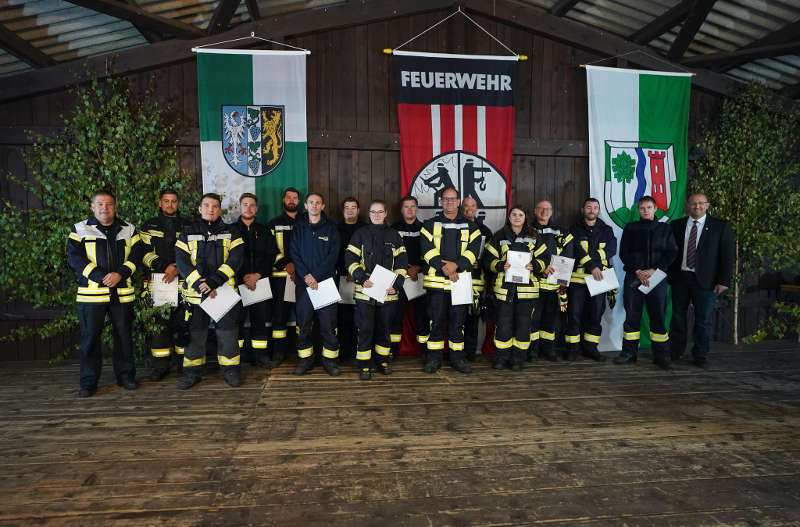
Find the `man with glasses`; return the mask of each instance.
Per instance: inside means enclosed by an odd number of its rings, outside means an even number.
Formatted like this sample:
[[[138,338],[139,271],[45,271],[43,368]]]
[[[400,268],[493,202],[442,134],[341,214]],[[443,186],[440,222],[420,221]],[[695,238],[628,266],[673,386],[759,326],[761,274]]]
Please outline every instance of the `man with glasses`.
[[[480,241],[481,231],[475,223],[467,219],[459,210],[460,202],[458,191],[452,187],[443,189],[439,203],[442,208],[441,213],[425,222],[422,229],[421,250],[427,267],[424,277],[424,285],[427,291],[428,301],[428,313],[431,320],[431,327],[427,347],[428,351],[424,371],[428,373],[435,373],[441,366],[444,347],[444,334],[448,333],[448,343],[451,366],[461,373],[471,373],[472,367],[465,359],[464,342],[464,324],[468,305],[451,305],[451,285],[458,280],[459,273],[473,271],[480,249]]]
[[[672,288],[672,315],[670,331],[671,357],[674,362],[685,352],[687,341],[687,315],[689,303],[694,305],[695,322],[693,331],[694,345],[692,351],[694,364],[702,368],[708,368],[708,357],[715,299],[730,287],[734,260],[734,238],[728,221],[706,214],[710,203],[704,194],[696,193],[689,196],[687,203],[690,216],[672,222],[671,227],[680,253],[668,270],[668,280]]]

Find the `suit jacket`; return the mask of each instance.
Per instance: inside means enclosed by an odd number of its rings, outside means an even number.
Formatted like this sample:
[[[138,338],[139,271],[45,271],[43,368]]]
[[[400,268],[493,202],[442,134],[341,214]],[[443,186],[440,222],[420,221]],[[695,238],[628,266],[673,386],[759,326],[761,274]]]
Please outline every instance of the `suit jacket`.
[[[702,288],[711,289],[717,284],[730,287],[734,260],[734,244],[733,235],[728,222],[707,214],[697,249],[695,273],[698,283]],[[687,222],[689,218],[685,217],[674,221],[670,224],[679,250],[679,255],[670,267],[668,273],[669,282],[674,283],[682,280],[681,267],[684,257],[684,245]]]

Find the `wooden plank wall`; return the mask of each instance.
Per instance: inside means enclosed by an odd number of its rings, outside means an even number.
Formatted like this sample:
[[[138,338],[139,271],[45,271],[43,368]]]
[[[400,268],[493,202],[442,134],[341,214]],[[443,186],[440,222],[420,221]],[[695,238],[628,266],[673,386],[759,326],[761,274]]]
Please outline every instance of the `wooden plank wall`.
[[[435,12],[288,38],[289,43],[312,50],[308,60],[308,110],[310,187],[325,194],[332,216],[339,218],[338,202],[352,194],[363,203],[374,197],[394,202],[400,197],[399,151],[396,144],[370,149],[353,141],[315,141],[315,132],[398,133],[398,126],[390,57],[380,50],[396,46],[440,20],[446,12]],[[515,134],[518,141],[573,141],[584,145],[588,141],[585,74],[579,65],[604,58],[508,25],[477,17],[478,22],[514,50],[531,58],[519,64],[516,92],[516,115]],[[577,210],[588,191],[588,153],[560,155],[555,148],[543,155],[515,154],[513,161],[513,200],[530,209],[540,199],[549,199],[554,202],[557,219],[565,225],[577,219]],[[152,79],[159,102],[169,105],[179,125],[182,140],[178,149],[181,167],[192,171],[201,182],[197,126],[197,80],[194,60],[129,75],[134,91],[141,94]],[[499,54],[506,51],[463,18],[456,17],[403,48],[409,50],[462,53]],[[71,94],[66,90],[0,105],[0,126],[22,130],[32,127],[58,127],[71,108]],[[7,171],[26,179],[27,173],[21,154],[24,141],[6,141],[0,148],[0,196],[22,207],[38,207],[38,200],[4,178]],[[0,345],[0,359],[27,359],[54,356],[63,348],[63,341],[49,343]],[[693,89],[690,138],[695,136],[698,124],[714,114],[718,97]],[[18,323],[14,317],[37,318],[23,305],[0,304],[0,332]]]

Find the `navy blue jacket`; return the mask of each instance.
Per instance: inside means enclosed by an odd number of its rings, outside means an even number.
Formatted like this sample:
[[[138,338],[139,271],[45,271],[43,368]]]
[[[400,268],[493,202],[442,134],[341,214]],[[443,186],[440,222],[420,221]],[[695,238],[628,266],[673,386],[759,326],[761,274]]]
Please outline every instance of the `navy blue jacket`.
[[[334,276],[340,249],[340,237],[337,225],[329,221],[323,211],[320,221],[314,225],[309,223],[307,214],[298,215],[295,224],[290,245],[291,260],[294,264],[296,273],[298,277],[297,284],[301,287],[305,286],[303,279],[309,273],[319,282]]]

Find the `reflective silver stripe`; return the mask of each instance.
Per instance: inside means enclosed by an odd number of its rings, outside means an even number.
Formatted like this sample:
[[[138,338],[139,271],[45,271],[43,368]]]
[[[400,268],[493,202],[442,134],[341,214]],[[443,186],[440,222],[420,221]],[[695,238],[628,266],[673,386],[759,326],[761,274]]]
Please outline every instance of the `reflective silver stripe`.
[[[417,231],[412,231],[414,232],[408,231],[398,231],[401,237],[419,237],[421,232]]]
[[[207,241],[212,241],[223,240],[227,239],[230,240],[231,238],[231,234],[229,233],[221,233],[223,234],[212,235],[207,238]]]
[[[542,234],[548,234],[561,235],[561,231],[558,229],[554,229],[549,227],[542,229],[538,231]]]
[[[531,238],[527,237],[522,238],[518,237],[515,240],[515,242],[526,243],[535,243],[535,240]]]
[[[187,241],[191,242],[194,241],[201,241],[205,238],[201,235],[188,235],[187,237]]]
[[[289,231],[293,230],[293,225],[275,225],[273,230],[280,231]]]
[[[465,229],[469,227],[469,223],[461,223],[457,224],[453,223],[449,223],[435,222],[434,225],[436,226],[440,226],[441,228],[450,229]]]
[[[116,240],[125,240],[130,239],[133,235],[135,231],[135,227],[129,224],[125,224],[117,235]]]
[[[86,220],[73,225],[75,229],[77,235],[81,238],[91,237],[103,239],[106,239],[106,236],[96,227],[92,225],[88,225]]]

